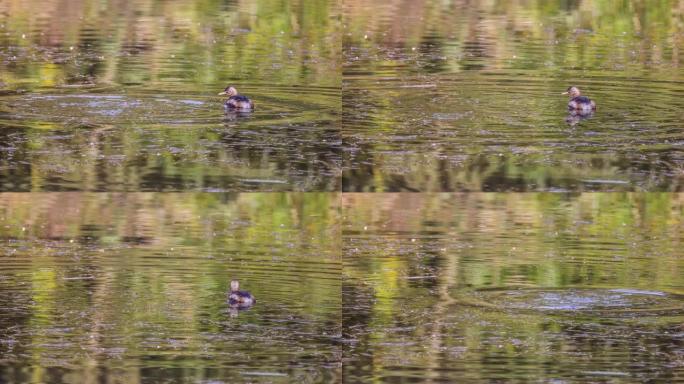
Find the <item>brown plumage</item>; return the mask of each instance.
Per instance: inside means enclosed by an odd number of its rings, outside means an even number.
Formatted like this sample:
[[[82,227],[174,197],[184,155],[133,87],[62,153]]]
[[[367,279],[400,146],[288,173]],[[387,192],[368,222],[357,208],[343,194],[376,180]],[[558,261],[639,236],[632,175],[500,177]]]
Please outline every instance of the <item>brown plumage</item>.
[[[231,290],[229,296],[229,305],[241,308],[250,306],[256,302],[256,300],[248,291],[239,291],[239,282],[236,280],[231,280]]]
[[[224,90],[217,95],[228,95],[229,97],[225,103],[225,108],[233,110],[239,110],[246,111],[254,109],[254,103],[250,99],[245,96],[239,94],[235,87],[227,86]]]
[[[596,110],[596,106],[594,101],[585,96],[582,96],[580,91],[576,86],[571,86],[562,94],[569,95],[571,99],[568,103],[568,110],[583,111],[587,112]]]

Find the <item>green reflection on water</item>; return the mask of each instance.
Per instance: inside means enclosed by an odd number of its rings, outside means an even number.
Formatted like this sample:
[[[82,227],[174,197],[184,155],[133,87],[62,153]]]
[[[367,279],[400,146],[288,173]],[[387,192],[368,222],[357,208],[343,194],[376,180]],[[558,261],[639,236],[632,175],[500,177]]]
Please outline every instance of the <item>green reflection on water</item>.
[[[5,191],[282,191],[338,191],[339,167],[340,52],[341,39],[338,1],[171,1],[70,1],[68,5],[58,1],[8,1],[0,4],[0,143],[0,190]],[[257,107],[253,113],[225,113],[219,91],[230,83],[254,101]]]
[[[305,381],[339,381],[339,351],[333,340],[340,334],[340,276],[338,194],[165,194],[143,193],[111,194],[65,193],[31,194],[0,194],[1,238],[0,303],[3,309],[0,319],[0,378],[4,382],[95,382],[97,374],[124,382],[142,382],[148,380],[205,380],[248,381],[262,376],[273,382]],[[257,305],[239,313],[228,308],[226,295],[230,279],[236,279],[257,298]]]
[[[229,80],[261,83],[338,85],[340,81],[339,60],[340,39],[337,1],[317,1],[304,4],[296,1],[177,1],[171,2],[139,1],[118,2],[104,1],[71,1],[65,6],[62,2],[46,0],[37,2],[7,1],[0,5],[0,30],[3,36],[0,40],[0,80],[9,88],[28,87],[32,88],[95,83],[132,84],[166,84],[188,88],[188,84],[222,84]]]
[[[352,192],[439,191],[681,191],[684,163],[680,125],[684,79],[681,67],[684,51],[682,1],[491,1],[469,2],[418,1],[412,2],[390,1],[382,4],[356,0],[344,7],[344,22],[349,32],[344,37],[343,129],[344,155],[343,190]],[[597,103],[599,109],[589,120],[566,114],[567,99],[559,94],[570,85],[577,85]]]
[[[343,242],[345,283],[343,289],[344,375],[352,381],[400,381],[412,378],[432,378],[439,381],[476,380],[560,380],[570,382],[601,381],[600,374],[670,381],[684,374],[678,365],[681,360],[681,324],[684,319],[684,262],[681,251],[684,240],[684,194],[479,194],[344,194]],[[632,308],[627,304],[639,298],[653,303]],[[642,290],[645,294],[624,295],[615,289]],[[648,362],[648,369],[633,365],[633,361]],[[648,349],[659,350],[657,358]]]
[[[684,45],[682,19],[684,13],[681,0],[615,1],[484,1],[473,3],[445,2],[427,0],[411,2],[391,1],[378,4],[368,1],[351,1],[345,8],[344,19],[349,31],[343,42],[350,76],[363,64],[363,70],[381,70],[387,75],[410,71],[417,73],[505,68],[526,69],[558,74],[562,70],[614,70],[634,70],[633,74],[650,72],[654,75],[678,76]]]

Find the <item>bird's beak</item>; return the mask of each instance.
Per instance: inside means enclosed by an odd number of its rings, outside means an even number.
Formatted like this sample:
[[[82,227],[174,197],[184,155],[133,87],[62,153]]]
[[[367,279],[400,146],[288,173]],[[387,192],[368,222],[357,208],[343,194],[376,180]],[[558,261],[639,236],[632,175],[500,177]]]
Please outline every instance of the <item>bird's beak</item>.
[[[219,95],[224,95],[228,94],[224,91],[219,93],[217,94]]]
[[[566,91],[566,92],[561,93],[561,95],[567,95],[570,93]]]

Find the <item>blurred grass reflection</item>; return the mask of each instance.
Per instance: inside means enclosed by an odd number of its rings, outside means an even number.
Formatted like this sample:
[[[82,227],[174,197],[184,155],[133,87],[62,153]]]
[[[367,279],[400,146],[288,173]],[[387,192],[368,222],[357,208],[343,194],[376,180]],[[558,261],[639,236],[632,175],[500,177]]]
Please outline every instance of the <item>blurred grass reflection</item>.
[[[344,269],[343,298],[344,376],[351,382],[430,380],[437,382],[549,381],[578,382],[603,382],[605,378],[637,377],[639,381],[676,381],[684,377],[681,367],[681,325],[684,318],[684,261],[681,250],[684,243],[684,195],[665,193],[504,194],[476,193],[460,194],[371,193],[343,195],[343,229]]]
[[[9,88],[27,87],[32,88],[74,84],[103,83],[128,85],[141,84],[173,85],[178,83],[215,84],[238,80],[260,83],[337,85],[340,80],[339,62],[340,36],[338,24],[338,5],[336,1],[222,1],[210,0],[162,2],[145,0],[119,2],[83,0],[69,1],[42,0],[20,1],[11,0],[0,3],[0,80]]]
[[[566,1],[485,0],[475,1],[392,0],[380,3],[366,0],[354,0],[344,3],[343,70],[344,74],[342,131],[344,148],[343,190],[351,192],[552,191],[682,191],[684,177],[681,128],[684,85],[684,0]],[[590,119],[567,114],[567,99],[559,94],[573,84],[597,102],[598,110]]]
[[[657,71],[652,75],[662,74],[675,75],[684,55],[684,4],[683,0],[573,1],[479,1],[475,2],[418,0],[409,2],[398,0],[379,3],[366,0],[352,0],[344,3],[344,16],[348,31],[343,42],[347,60],[360,53],[380,52],[384,56],[375,58],[360,56],[351,62],[347,61],[351,76],[361,62],[366,70],[388,69],[387,76],[392,71],[391,63],[397,64],[395,73],[406,71],[407,67],[417,72],[451,72],[470,69],[495,69],[510,68],[540,70],[557,74],[561,70],[623,70],[628,69]],[[403,62],[404,57],[417,59]]]
[[[0,317],[0,382],[99,382],[92,376],[99,372],[115,382],[137,382],[196,379],[235,381],[250,380],[243,372],[256,372],[276,382],[303,381],[339,381],[339,350],[333,341],[340,333],[340,276],[338,195],[309,193],[229,194],[157,194],[153,193],[95,194],[71,193],[0,194],[0,260],[0,304],[4,309]],[[257,306],[235,314],[227,307],[226,296],[230,279],[238,279],[257,299]]]

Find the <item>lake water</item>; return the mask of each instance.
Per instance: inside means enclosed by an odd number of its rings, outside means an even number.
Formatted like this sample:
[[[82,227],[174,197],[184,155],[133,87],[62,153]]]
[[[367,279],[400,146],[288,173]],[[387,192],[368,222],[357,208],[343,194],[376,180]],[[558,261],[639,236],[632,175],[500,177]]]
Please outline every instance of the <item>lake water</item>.
[[[341,158],[339,154],[340,56],[339,12],[337,3],[322,1],[305,6],[287,1],[168,2],[156,5],[146,1],[115,2],[83,1],[63,2],[46,0],[36,3],[13,1],[0,3],[0,191],[54,191],[75,190],[108,191],[339,191]],[[229,83],[256,102],[254,113],[224,113],[223,98],[216,95]]]
[[[561,383],[676,382],[684,380],[684,261],[681,250],[684,239],[684,194],[547,194],[541,193],[519,194],[343,194],[343,241],[344,263],[343,303],[343,375],[348,382],[530,382]]]
[[[681,1],[616,2],[569,1],[383,2],[354,1],[344,6],[343,76],[343,190],[353,191],[681,191],[684,178],[684,136],[681,123],[684,119],[684,46]],[[597,102],[597,111],[590,119],[567,115],[567,97],[560,94],[573,84]]]
[[[265,193],[231,194],[87,193],[69,192],[61,193],[0,193],[0,383],[97,383],[178,382],[209,383],[262,382],[340,382],[340,349],[335,341],[340,338],[341,272],[339,234],[338,194]],[[257,298],[257,304],[246,310],[231,309],[227,301],[230,279],[236,279]]]
[[[389,383],[438,382],[591,383],[684,382],[684,0],[481,0],[315,0],[131,0],[0,0],[0,383],[195,383]],[[575,84],[599,106],[592,115],[569,114],[564,90]],[[257,104],[252,112],[226,111],[220,91],[231,84]],[[256,297],[256,305],[238,309],[227,300],[232,278]]]

